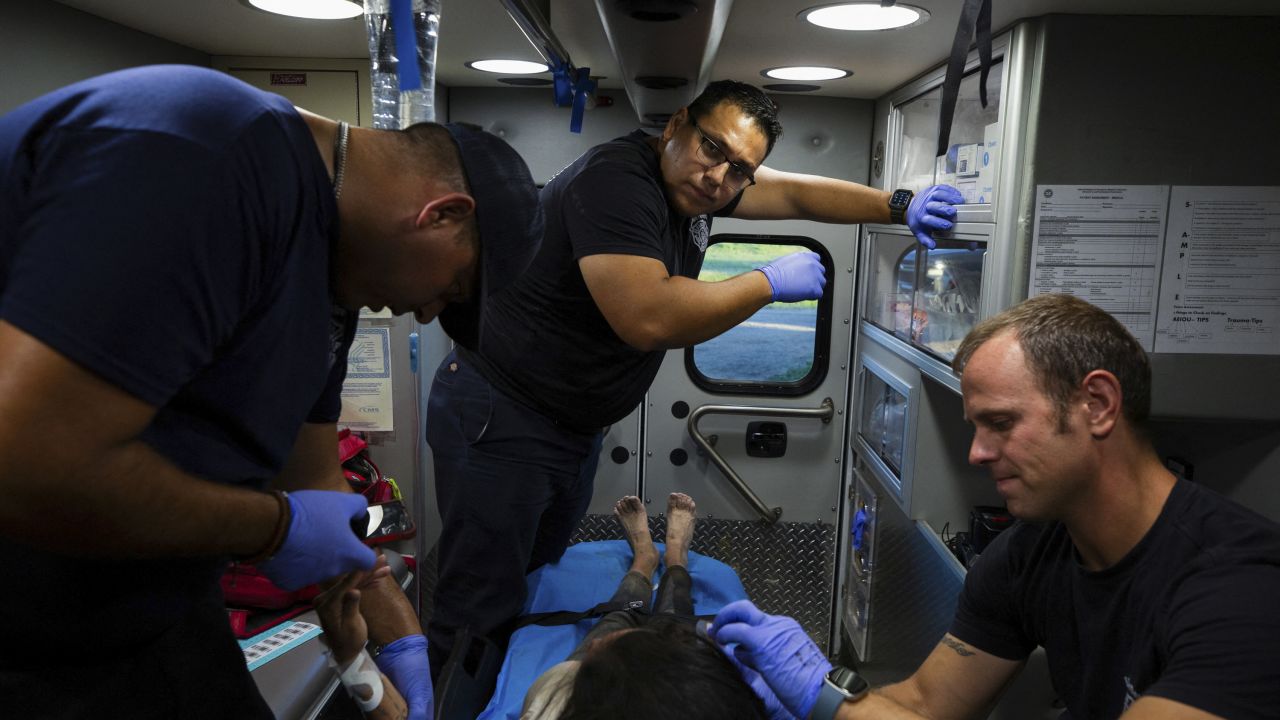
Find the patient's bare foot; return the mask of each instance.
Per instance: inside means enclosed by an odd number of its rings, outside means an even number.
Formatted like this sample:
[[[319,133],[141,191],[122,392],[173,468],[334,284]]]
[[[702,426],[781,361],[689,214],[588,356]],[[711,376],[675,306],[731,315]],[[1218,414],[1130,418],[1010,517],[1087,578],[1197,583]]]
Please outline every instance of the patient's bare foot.
[[[659,558],[649,530],[647,514],[643,504],[637,496],[626,496],[615,503],[614,512],[623,528],[626,539],[633,552],[633,560],[630,570],[638,572],[650,579],[658,566]]]
[[[682,493],[670,493],[668,500],[665,560],[668,567],[675,566],[687,566],[689,546],[691,542],[696,518],[696,505],[692,498]]]

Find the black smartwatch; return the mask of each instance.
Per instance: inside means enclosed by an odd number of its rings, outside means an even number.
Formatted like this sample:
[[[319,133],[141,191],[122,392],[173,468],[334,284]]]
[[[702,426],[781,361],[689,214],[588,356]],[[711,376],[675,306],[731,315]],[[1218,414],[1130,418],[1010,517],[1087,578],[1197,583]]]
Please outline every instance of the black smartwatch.
[[[895,224],[906,224],[906,212],[913,198],[914,194],[911,190],[903,189],[898,189],[893,191],[888,202],[891,222]]]
[[[856,702],[864,698],[870,691],[870,684],[854,671],[843,666],[835,665],[825,678],[814,706],[809,716],[809,720],[832,720],[842,704]]]

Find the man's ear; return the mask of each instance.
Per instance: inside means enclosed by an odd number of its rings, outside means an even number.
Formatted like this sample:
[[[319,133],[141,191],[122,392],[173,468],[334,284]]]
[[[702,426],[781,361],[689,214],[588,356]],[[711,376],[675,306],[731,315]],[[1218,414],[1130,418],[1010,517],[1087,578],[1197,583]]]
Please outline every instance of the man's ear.
[[[455,223],[469,218],[475,213],[475,201],[473,197],[465,193],[459,192],[450,192],[431,200],[424,206],[416,220],[416,228],[422,229],[443,224]]]
[[[1086,419],[1090,433],[1097,438],[1107,437],[1114,429],[1121,416],[1123,396],[1120,383],[1117,377],[1108,371],[1099,369],[1087,374],[1080,385],[1087,405]]]
[[[687,121],[688,117],[688,107],[683,107],[670,117],[664,129],[661,139],[663,144],[668,143],[671,139]]]

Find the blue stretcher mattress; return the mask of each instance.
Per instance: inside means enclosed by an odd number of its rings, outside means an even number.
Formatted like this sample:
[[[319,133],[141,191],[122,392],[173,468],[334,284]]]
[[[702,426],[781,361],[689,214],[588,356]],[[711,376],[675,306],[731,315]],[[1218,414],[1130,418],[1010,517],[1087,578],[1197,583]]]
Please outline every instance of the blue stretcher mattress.
[[[527,577],[528,598],[523,609],[525,613],[565,610],[586,610],[611,598],[619,582],[630,566],[632,553],[624,540],[579,543],[571,546],[559,562],[538,569]],[[581,641],[597,620],[592,619],[565,626],[528,626],[517,631],[512,637],[491,701],[480,715],[478,720],[518,720],[525,695],[532,684],[543,672],[565,659]],[[718,561],[691,551],[688,569],[693,581],[692,597],[696,615],[716,614],[725,604],[748,597],[733,568]],[[655,589],[665,567],[660,567],[655,579]]]

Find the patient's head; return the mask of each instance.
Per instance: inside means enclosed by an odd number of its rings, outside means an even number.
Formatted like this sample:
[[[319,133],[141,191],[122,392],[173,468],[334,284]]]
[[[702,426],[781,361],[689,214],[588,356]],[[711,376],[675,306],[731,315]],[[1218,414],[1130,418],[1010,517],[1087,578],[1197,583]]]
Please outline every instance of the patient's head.
[[[662,717],[688,717],[703,720],[767,719],[764,706],[733,664],[715,644],[696,635],[691,624],[659,615],[639,629],[615,633],[594,644],[583,660],[575,678],[572,695],[560,720],[620,719],[649,720]]]

